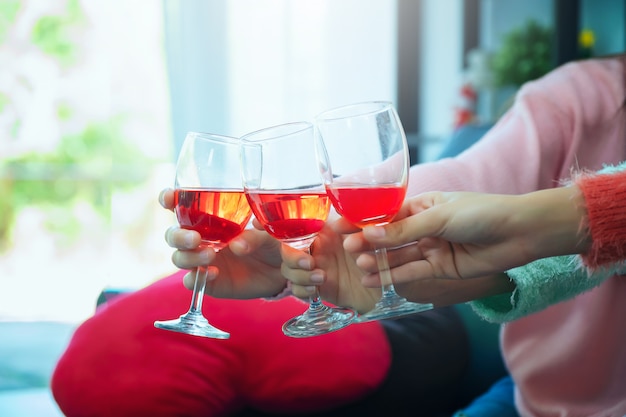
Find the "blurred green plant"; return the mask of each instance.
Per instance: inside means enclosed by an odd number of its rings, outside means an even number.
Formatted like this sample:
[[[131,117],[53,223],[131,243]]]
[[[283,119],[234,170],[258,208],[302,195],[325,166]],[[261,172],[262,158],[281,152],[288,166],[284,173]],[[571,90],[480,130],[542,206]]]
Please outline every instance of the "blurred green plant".
[[[128,190],[144,182],[149,174],[150,161],[136,148],[130,145],[122,133],[123,118],[117,118],[105,123],[92,123],[80,134],[64,136],[55,151],[45,153],[39,152],[32,152],[13,158],[3,159],[0,165],[0,193],[3,197],[0,201],[0,208],[3,214],[0,218],[0,242],[8,243],[11,230],[17,214],[26,207],[33,206],[45,209],[49,218],[55,220],[47,222],[50,230],[71,237],[78,233],[78,222],[71,214],[71,208],[81,201],[89,204],[101,217],[106,223],[111,221],[111,198],[114,190]]]
[[[72,40],[72,31],[76,29],[84,20],[84,15],[81,10],[78,0],[67,0],[66,11],[61,15],[49,15],[41,17],[35,24],[31,33],[31,41],[45,53],[56,58],[63,66],[68,66],[75,62],[77,55],[77,46]]]
[[[5,94],[1,92],[0,93],[0,113],[2,113],[10,102],[10,98]]]
[[[107,121],[77,121],[87,125],[81,133],[64,135],[55,149],[48,152],[31,152],[0,160],[0,249],[6,249],[10,243],[12,230],[19,212],[27,207],[36,207],[46,214],[46,226],[60,238],[70,239],[80,233],[79,220],[71,213],[77,204],[85,203],[93,209],[105,223],[111,220],[111,199],[114,191],[130,189],[142,183],[149,174],[150,161],[123,134],[126,121],[123,116],[116,116]],[[60,67],[70,68],[80,56],[81,24],[86,21],[78,0],[66,0],[64,11],[57,15],[46,15],[39,18],[32,27],[30,40],[39,51],[54,58]],[[19,15],[20,0],[0,0],[0,43],[5,41]],[[59,123],[70,121],[76,116],[71,106],[63,103],[55,109]],[[19,114],[3,133],[4,137],[19,141],[19,130],[23,122]],[[0,114],[6,112],[13,102],[11,95],[0,90]]]
[[[551,28],[544,26],[533,20],[528,20],[525,24],[504,35],[501,46],[494,54],[492,60],[492,69],[494,73],[494,80],[497,87],[512,86],[519,87],[525,82],[539,78],[553,69],[552,46],[553,32]]]
[[[2,0],[0,3],[0,44],[2,44],[6,39],[9,30],[15,20],[20,8],[20,0]]]

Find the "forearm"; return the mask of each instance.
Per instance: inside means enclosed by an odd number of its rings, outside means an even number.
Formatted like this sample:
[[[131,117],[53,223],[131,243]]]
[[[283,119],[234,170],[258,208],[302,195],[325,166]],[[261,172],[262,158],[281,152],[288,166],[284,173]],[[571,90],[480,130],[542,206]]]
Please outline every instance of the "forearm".
[[[529,230],[526,240],[530,246],[527,251],[537,259],[545,257],[572,254],[581,254],[584,265],[592,268],[621,261],[626,258],[626,170],[626,163],[615,166],[608,166],[598,173],[578,173],[570,185],[554,189],[534,192],[521,196],[520,208],[513,215],[513,224],[520,230]]]
[[[473,308],[487,320],[498,322],[510,321],[541,310],[553,304],[570,299],[599,285],[612,275],[626,273],[626,174],[626,162],[618,166],[609,166],[602,170],[600,175],[587,173],[576,176],[571,186],[528,194],[528,206],[542,210],[531,215],[538,219],[542,213],[546,218],[538,232],[542,238],[537,240],[537,253],[550,253],[550,245],[556,245],[556,252],[579,253],[583,255],[555,256],[538,260],[527,265],[509,270],[507,274],[517,287],[511,294],[484,298],[471,303]],[[563,209],[559,210],[559,200]],[[554,209],[546,211],[551,205]]]

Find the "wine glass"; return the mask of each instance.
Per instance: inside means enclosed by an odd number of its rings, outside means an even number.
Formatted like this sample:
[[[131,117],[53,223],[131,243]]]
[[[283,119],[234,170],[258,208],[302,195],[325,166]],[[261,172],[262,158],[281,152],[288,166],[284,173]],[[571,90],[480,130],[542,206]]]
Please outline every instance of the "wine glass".
[[[271,236],[292,247],[310,253],[311,245],[324,225],[330,211],[330,204],[317,163],[315,152],[314,126],[308,122],[293,122],[267,128],[244,135],[241,139],[241,158],[243,183],[248,202],[256,218]],[[292,337],[305,337],[319,335],[340,329],[351,323],[356,316],[355,311],[347,308],[329,306],[322,303],[317,286],[314,294],[310,296],[308,309],[302,314],[287,321],[283,326],[283,333]]]
[[[226,246],[228,242],[241,233],[250,219],[252,214],[243,191],[240,172],[239,139],[209,133],[189,132],[186,136],[177,161],[174,193],[175,213],[181,228],[194,230],[201,234],[201,246],[209,247],[217,252]],[[164,321],[155,321],[154,327],[199,336],[221,339],[226,339],[230,337],[229,333],[213,327],[202,314],[202,305],[207,275],[207,266],[199,266],[197,270],[190,308],[187,312],[176,319]]]
[[[355,226],[384,225],[390,222],[398,212],[404,199],[408,182],[409,158],[406,137],[396,110],[390,102],[374,101],[347,105],[326,111],[315,118],[318,142],[318,154],[326,189],[337,212]],[[396,293],[390,273],[386,248],[378,246],[375,250],[382,287],[382,296],[373,309],[358,318],[359,323],[386,318],[395,318],[431,309],[433,305],[410,302]]]

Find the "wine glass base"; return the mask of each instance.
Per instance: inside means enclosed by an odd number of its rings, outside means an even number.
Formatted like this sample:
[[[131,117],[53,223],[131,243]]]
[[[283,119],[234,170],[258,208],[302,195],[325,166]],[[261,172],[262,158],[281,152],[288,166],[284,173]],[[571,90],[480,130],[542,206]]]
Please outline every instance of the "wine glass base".
[[[192,335],[203,337],[219,339],[226,339],[230,338],[230,334],[214,327],[202,316],[188,313],[177,319],[162,321],[155,321],[153,325],[157,328]]]
[[[284,323],[282,329],[284,334],[290,337],[300,338],[316,336],[326,334],[343,328],[354,322],[357,315],[355,311],[349,308],[335,307],[332,308],[322,304],[322,307],[317,309],[309,309],[304,313],[291,319]]]
[[[429,303],[425,304],[410,302],[403,298],[398,296],[393,296],[391,297],[385,297],[378,302],[373,309],[362,315],[357,318],[355,322],[362,323],[384,319],[394,319],[414,314],[433,309],[434,305]]]

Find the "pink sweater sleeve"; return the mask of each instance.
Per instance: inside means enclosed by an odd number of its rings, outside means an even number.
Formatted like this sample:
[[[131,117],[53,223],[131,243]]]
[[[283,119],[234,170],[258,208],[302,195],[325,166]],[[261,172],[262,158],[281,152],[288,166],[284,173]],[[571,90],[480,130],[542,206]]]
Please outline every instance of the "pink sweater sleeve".
[[[409,183],[408,196],[427,191],[455,191],[459,190],[511,194],[519,194],[561,185],[571,174],[573,168],[596,171],[602,168],[602,163],[613,164],[618,163],[624,144],[624,131],[605,132],[605,125],[615,126],[614,118],[623,100],[623,63],[618,60],[593,60],[565,65],[536,81],[526,84],[519,92],[513,106],[480,141],[457,157],[412,166]]]
[[[582,255],[583,263],[590,268],[594,268],[626,259],[626,170],[613,173],[603,173],[595,175],[581,175],[576,178],[575,182],[583,193],[587,210],[587,221],[592,240],[592,249],[587,253]]]

